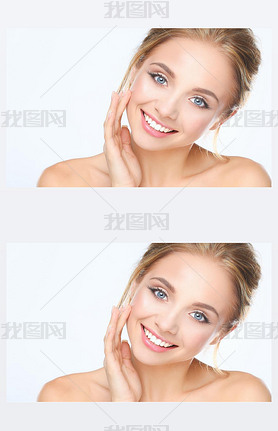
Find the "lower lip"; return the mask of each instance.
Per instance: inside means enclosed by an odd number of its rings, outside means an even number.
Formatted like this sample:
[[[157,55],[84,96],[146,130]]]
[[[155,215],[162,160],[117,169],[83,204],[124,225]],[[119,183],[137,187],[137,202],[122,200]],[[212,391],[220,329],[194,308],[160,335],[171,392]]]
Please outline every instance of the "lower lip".
[[[168,347],[168,348],[156,345],[149,340],[145,333],[142,324],[141,326],[142,338],[143,342],[147,347],[156,352],[165,352],[168,350],[174,349],[174,348],[178,346],[176,346]]]
[[[158,131],[151,127],[146,121],[142,109],[141,111],[142,125],[145,130],[150,134],[155,137],[162,138],[164,138],[175,133],[177,133],[176,131],[170,132],[167,133]]]

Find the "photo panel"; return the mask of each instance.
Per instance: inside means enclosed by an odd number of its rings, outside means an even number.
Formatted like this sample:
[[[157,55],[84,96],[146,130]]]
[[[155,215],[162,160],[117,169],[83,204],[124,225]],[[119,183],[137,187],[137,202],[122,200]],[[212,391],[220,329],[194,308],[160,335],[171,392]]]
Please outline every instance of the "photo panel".
[[[131,95],[121,112],[121,125],[129,126],[133,158],[127,161],[122,152],[122,138],[116,132],[116,121],[103,127],[109,113],[119,106],[118,101],[111,102],[112,91],[117,92],[131,61],[151,27],[132,28],[116,26],[89,28],[10,28],[7,32],[7,112],[2,112],[2,126],[6,128],[6,186],[11,187],[33,187],[37,185],[49,187],[131,187],[177,187],[270,186],[272,172],[271,135],[278,118],[272,108],[272,32],[270,28],[251,28],[252,36],[259,52],[255,54],[253,45],[247,45],[248,38],[247,29],[222,29],[228,35],[214,34],[211,39],[223,40],[219,50],[203,42],[176,37],[170,33],[168,40],[156,48],[158,53],[146,59],[132,82]],[[156,177],[163,163],[165,149],[168,163],[164,166],[164,179],[150,177],[147,167],[150,162],[156,167]],[[177,131],[171,136],[153,129],[159,122]],[[160,66],[151,65],[151,61],[168,65],[176,75],[175,79]],[[241,75],[236,97],[232,77],[235,73]],[[188,37],[205,38],[206,29],[197,29],[204,33],[190,33]],[[180,168],[177,160],[183,160],[190,148],[190,155]],[[244,42],[245,48],[244,57],[236,64]],[[234,115],[227,119],[228,108],[231,104]],[[149,114],[147,124],[142,116],[144,110]],[[162,33],[157,38],[162,40],[164,28],[156,29]],[[40,179],[45,169],[55,165]],[[239,103],[239,97],[246,99],[246,104]],[[226,47],[227,40],[233,40],[230,47]],[[184,173],[176,178],[179,169]],[[157,121],[153,127],[150,118]],[[232,56],[233,70],[229,64]],[[165,180],[166,172],[171,178]],[[255,55],[262,56],[255,61]],[[208,90],[216,96],[208,95]],[[176,48],[176,54],[170,54]]]
[[[91,371],[102,369],[104,358],[104,339],[110,319],[112,306],[118,306],[130,278],[150,244],[146,243],[116,243],[108,245],[104,243],[9,243],[7,250],[7,322],[1,336],[7,339],[7,402],[35,402],[44,384],[56,378],[79,373],[90,381]],[[143,341],[140,327],[142,323],[181,345],[180,353],[173,352],[165,362],[173,365],[181,362],[194,350],[197,359],[203,364],[231,372],[242,372],[242,378],[252,375],[262,380],[271,392],[272,376],[271,345],[275,330],[271,317],[271,243],[253,243],[254,252],[262,273],[258,288],[253,292],[252,305],[245,319],[233,331],[223,338],[214,362],[215,344],[211,345],[205,340],[202,347],[195,345],[208,330],[211,335],[221,320],[230,306],[231,299],[236,297],[234,283],[230,293],[229,280],[233,259],[242,256],[241,244],[226,243],[221,244],[157,243],[155,247],[166,248],[169,254],[157,260],[149,276],[149,269],[137,288],[139,292],[131,302],[133,310],[126,321],[131,320],[128,333],[126,324],[121,338],[133,343],[134,354],[154,370],[165,351],[154,351]],[[76,389],[75,399],[88,402],[102,401],[101,394],[97,400],[88,392],[85,396],[82,385],[69,379],[69,385]],[[213,257],[199,255],[209,249],[225,253],[222,264],[215,264]],[[191,304],[205,302],[215,306],[219,314],[218,318],[206,308],[197,308]],[[205,392],[201,397],[196,399],[186,395],[183,401],[212,401]],[[162,276],[178,290],[171,296],[168,286],[160,281]],[[247,259],[238,262],[237,271],[250,264]],[[251,277],[245,288],[245,294],[251,287]],[[177,251],[179,246],[192,251]],[[166,319],[173,313],[173,321]],[[208,317],[211,323],[204,323]],[[166,346],[158,347],[167,351]],[[143,295],[143,300],[136,299]],[[238,304],[235,311],[239,313]]]

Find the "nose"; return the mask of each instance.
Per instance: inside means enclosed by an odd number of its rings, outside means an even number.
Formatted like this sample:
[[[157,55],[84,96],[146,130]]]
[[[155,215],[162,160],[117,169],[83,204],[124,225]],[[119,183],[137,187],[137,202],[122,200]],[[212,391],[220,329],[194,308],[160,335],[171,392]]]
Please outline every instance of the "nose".
[[[156,316],[155,323],[158,332],[161,336],[165,336],[165,338],[167,337],[167,333],[170,334],[174,335],[178,332],[179,324],[179,320],[178,313],[173,310],[173,311],[169,312],[169,309],[167,313],[160,313],[160,314]]]
[[[169,119],[176,120],[180,109],[179,106],[179,99],[178,95],[174,93],[170,95],[169,91],[165,96],[157,98],[156,102],[154,106],[155,109],[157,113],[157,115],[161,120],[169,118]]]

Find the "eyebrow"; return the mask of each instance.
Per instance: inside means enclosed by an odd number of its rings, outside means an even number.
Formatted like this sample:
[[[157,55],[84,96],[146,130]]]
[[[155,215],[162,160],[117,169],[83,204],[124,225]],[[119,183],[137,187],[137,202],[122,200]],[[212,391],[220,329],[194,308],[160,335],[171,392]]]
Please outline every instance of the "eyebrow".
[[[196,92],[200,92],[208,95],[212,97],[219,103],[219,101],[216,95],[211,91],[203,88],[197,87],[198,88],[193,88],[192,91]]]
[[[154,62],[154,63],[149,64],[152,65],[157,65],[164,69],[173,79],[176,77],[173,71],[167,66],[163,63],[158,62]]]
[[[194,306],[204,308],[213,312],[217,315],[218,319],[219,318],[219,314],[218,313],[214,307],[208,304],[200,302],[195,302],[197,303],[193,303],[192,306]]]
[[[191,305],[195,307],[200,307],[211,311],[215,313],[218,318],[219,318],[219,315],[216,309],[212,306],[208,304],[201,302],[196,302]],[[176,291],[175,289],[165,278],[161,277],[153,277],[149,280],[153,280],[154,279],[159,281],[165,285],[172,293],[176,293]]]
[[[200,92],[204,94],[208,95],[212,97],[219,103],[219,100],[215,94],[211,91],[203,88],[197,87],[198,88],[193,88],[192,91],[196,92]],[[157,65],[164,69],[174,80],[176,77],[174,73],[168,66],[163,63],[159,62],[155,62],[150,64],[151,65]]]

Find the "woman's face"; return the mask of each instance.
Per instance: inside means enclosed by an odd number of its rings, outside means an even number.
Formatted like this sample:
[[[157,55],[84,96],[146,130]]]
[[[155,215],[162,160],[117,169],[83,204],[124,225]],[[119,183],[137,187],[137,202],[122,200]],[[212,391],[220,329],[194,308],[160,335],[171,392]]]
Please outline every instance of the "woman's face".
[[[127,323],[127,328],[134,356],[140,362],[151,365],[166,364],[189,360],[198,354],[208,343],[214,343],[221,332],[221,326],[231,318],[235,300],[233,285],[227,272],[220,264],[210,258],[181,252],[174,252],[158,261],[154,264],[140,282],[134,285],[135,293],[131,302],[132,307]],[[152,333],[156,338],[149,339]]]
[[[192,144],[208,130],[217,126],[221,114],[227,107],[233,97],[232,93],[236,87],[232,68],[227,59],[216,47],[209,43],[176,37],[170,39],[153,50],[151,54],[145,61],[139,70],[133,69],[131,76],[131,89],[132,93],[127,108],[127,114],[134,142],[143,149],[152,150],[172,149],[186,146]],[[158,130],[156,130],[147,123],[143,112],[156,122]],[[159,123],[168,129],[176,131],[167,133],[158,127]]]

